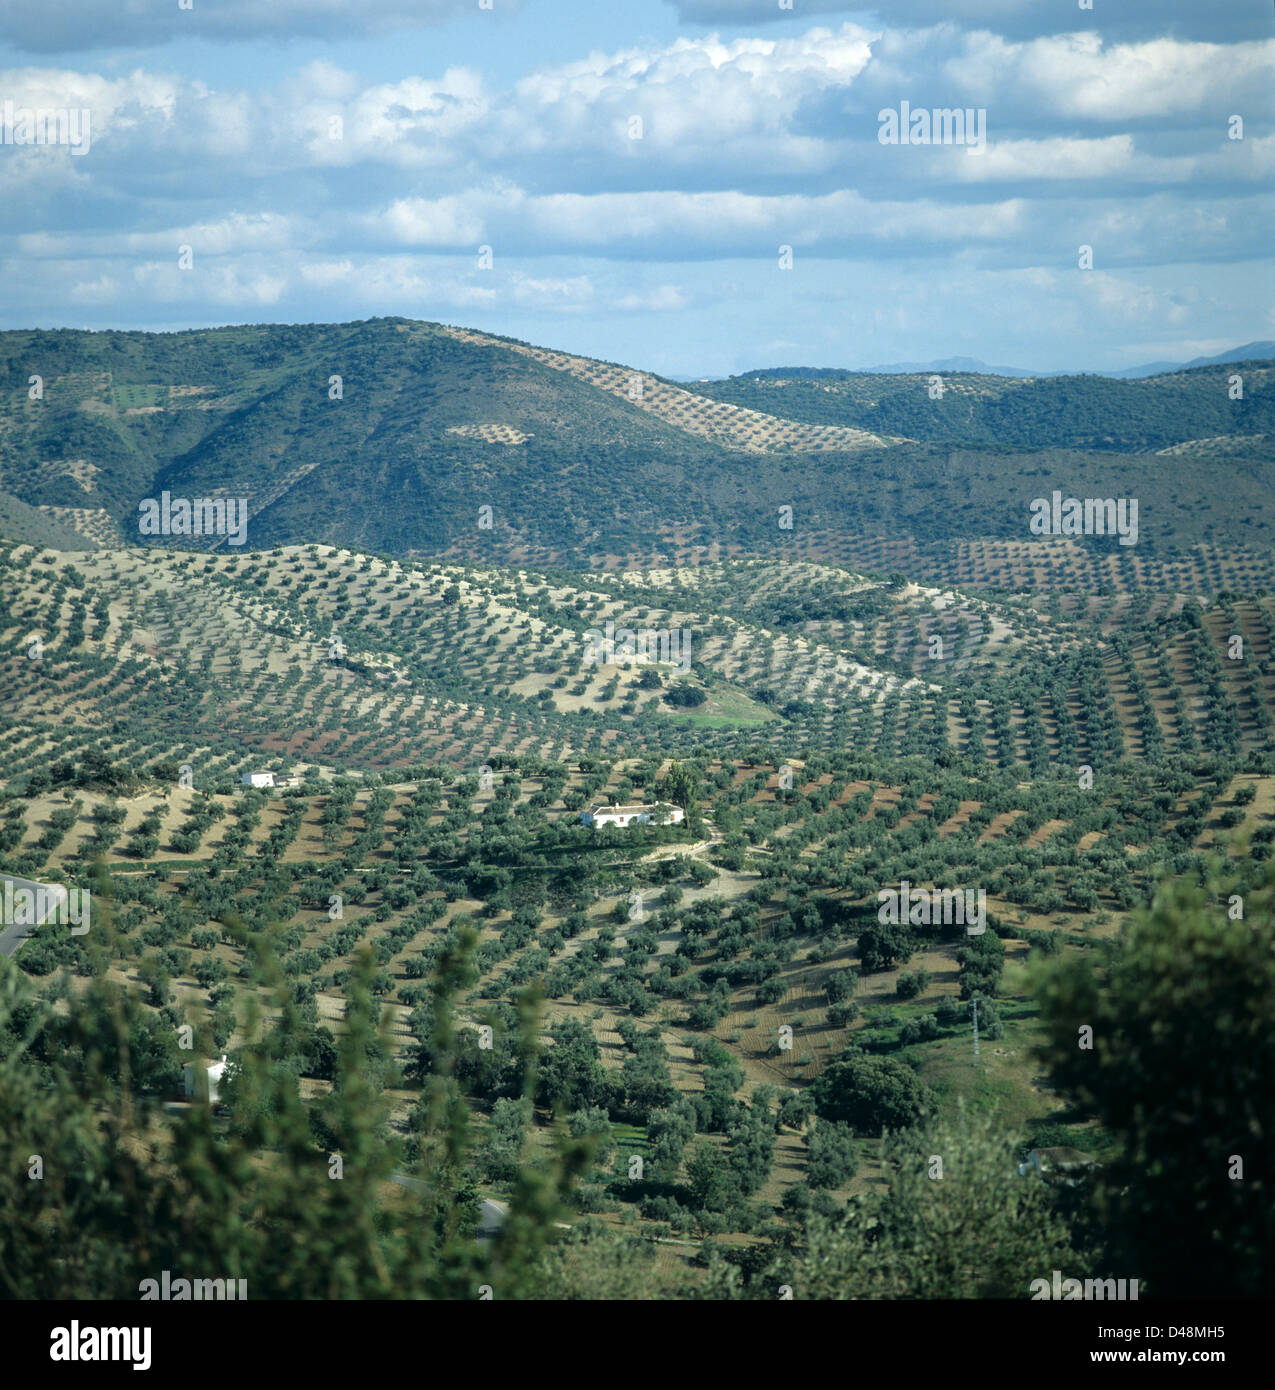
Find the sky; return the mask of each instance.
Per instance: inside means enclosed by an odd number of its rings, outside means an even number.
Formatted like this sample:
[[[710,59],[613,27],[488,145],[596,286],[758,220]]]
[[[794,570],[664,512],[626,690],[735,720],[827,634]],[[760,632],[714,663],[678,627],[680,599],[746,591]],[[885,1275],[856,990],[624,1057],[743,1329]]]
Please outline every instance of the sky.
[[[1275,334],[1272,179],[1275,169],[1275,9],[1269,0],[892,0],[879,11],[835,0],[103,0],[45,0],[0,11],[0,326],[171,329],[249,322],[335,322],[394,314],[472,327],[671,375],[715,376],[771,366],[847,367],[963,356],[1037,370],[1100,371],[1211,354]],[[968,112],[968,128],[938,142],[915,113]],[[32,111],[65,111],[57,143],[32,143]],[[889,142],[890,112],[908,140]]]

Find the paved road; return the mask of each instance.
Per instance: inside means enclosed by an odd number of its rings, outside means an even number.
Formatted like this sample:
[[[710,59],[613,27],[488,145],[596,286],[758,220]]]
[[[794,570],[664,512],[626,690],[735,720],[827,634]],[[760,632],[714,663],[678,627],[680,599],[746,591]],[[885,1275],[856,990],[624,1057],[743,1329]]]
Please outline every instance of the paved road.
[[[29,926],[0,922],[0,954],[12,957],[34,929]],[[3,894],[5,881],[11,883],[14,889],[43,890],[46,895],[46,907],[51,910],[57,900],[52,890],[60,890],[60,897],[64,902],[66,889],[59,885],[47,885],[13,875],[0,875],[0,894]],[[46,910],[41,922],[49,915]]]

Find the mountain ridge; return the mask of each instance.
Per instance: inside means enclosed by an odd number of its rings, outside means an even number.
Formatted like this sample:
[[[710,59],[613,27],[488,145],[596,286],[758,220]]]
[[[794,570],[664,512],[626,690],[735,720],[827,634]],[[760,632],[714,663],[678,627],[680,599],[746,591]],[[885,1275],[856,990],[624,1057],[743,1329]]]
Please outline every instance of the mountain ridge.
[[[733,553],[770,555],[775,548],[872,567],[894,550],[912,557],[956,554],[969,539],[994,541],[1016,574],[1013,546],[1031,543],[1024,519],[1031,499],[1058,487],[1073,495],[1142,497],[1146,553],[1173,554],[1206,544],[1264,550],[1260,528],[1275,524],[1275,505],[1262,481],[1275,461],[1275,362],[1246,364],[1244,398],[1230,400],[1226,367],[1214,366],[1137,382],[1094,377],[1031,380],[952,372],[937,395],[923,376],[835,373],[809,380],[735,378],[689,390],[655,374],[458,326],[380,317],[346,324],[241,326],[170,333],[8,330],[0,337],[0,492],[96,542],[232,548],[228,536],[143,535],[138,516],[148,499],[243,499],[250,547],[323,542],[365,551],[555,565],[567,560],[601,568]],[[30,514],[11,507],[3,527],[10,540],[33,539]],[[1236,504],[1210,516],[1209,499],[1219,491]],[[922,573],[948,579],[945,559]]]
[[[706,382],[751,377],[793,377],[814,378],[845,373],[860,374],[913,374],[944,371],[1017,378],[1041,378],[1075,376],[1094,376],[1120,380],[1137,379],[1149,376],[1172,374],[1199,367],[1275,357],[1275,340],[1257,340],[1210,356],[1200,356],[1187,361],[1163,360],[1115,370],[1083,372],[1059,369],[1040,370],[1015,366],[993,365],[974,357],[954,356],[926,361],[902,361],[875,365],[863,368],[819,368],[791,367],[756,369],[742,372],[728,378],[680,377],[670,378],[682,382]]]

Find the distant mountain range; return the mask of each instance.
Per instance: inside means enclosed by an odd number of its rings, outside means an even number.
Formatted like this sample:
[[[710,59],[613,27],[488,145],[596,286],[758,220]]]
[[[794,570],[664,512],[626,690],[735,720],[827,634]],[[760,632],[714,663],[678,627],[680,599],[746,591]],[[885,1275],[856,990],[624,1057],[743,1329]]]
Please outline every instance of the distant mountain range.
[[[955,356],[942,359],[887,363],[860,369],[810,368],[789,367],[762,369],[741,373],[741,376],[805,378],[844,374],[844,369],[873,374],[914,374],[930,372],[973,373],[1006,377],[1037,378],[1080,375],[1076,372],[1035,370],[1014,366],[988,364],[977,358]],[[1255,341],[1213,356],[1199,357],[1184,362],[1160,361],[1114,371],[1097,371],[1084,374],[1117,379],[1136,379],[1195,368],[1246,360],[1275,358],[1275,340]],[[682,381],[705,380],[701,378],[678,377]]]
[[[1126,379],[1143,377],[1204,366],[1219,365],[1234,362],[1275,356],[1275,341],[1263,340],[1249,343],[1214,356],[1198,357],[1184,363],[1157,362],[1108,374]]]

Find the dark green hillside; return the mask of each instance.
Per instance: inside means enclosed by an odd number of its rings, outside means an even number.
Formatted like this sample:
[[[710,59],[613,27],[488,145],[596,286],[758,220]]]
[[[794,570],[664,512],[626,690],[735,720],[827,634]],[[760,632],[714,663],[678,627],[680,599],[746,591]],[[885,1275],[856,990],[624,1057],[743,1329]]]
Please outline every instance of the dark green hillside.
[[[575,545],[589,537],[631,548],[636,531],[717,524],[725,504],[746,524],[748,508],[769,503],[737,456],[507,348],[467,344],[429,325],[379,320],[351,325],[245,327],[176,334],[30,332],[0,333],[0,478],[31,504],[105,509],[134,539],[139,499],[168,490],[176,497],[247,495],[254,517],[250,543],[319,538],[383,549],[440,549],[472,540],[482,503],[497,512],[490,543],[509,545],[511,525],[536,544]],[[526,437],[511,445],[473,436],[473,431],[497,425]],[[44,378],[44,400],[28,400],[27,384],[32,373]],[[86,460],[90,476],[72,477],[63,460]],[[330,398],[331,377],[341,376],[341,400]]]
[[[692,388],[702,395],[798,421],[821,425],[844,425],[928,441],[983,447],[1104,449],[1133,451],[1166,448],[1183,441],[1229,435],[1269,435],[1275,431],[1275,371],[1269,361],[1249,361],[1135,380],[1119,380],[1089,375],[1035,379],[1011,378],[969,373],[943,373],[944,396],[934,401],[929,396],[930,374],[872,374],[829,371],[818,376],[746,374]],[[1275,455],[1275,447],[1269,439],[1252,443],[1252,456],[1270,461]],[[1228,382],[1236,373],[1244,379],[1244,400],[1229,399]]]
[[[138,535],[138,503],[147,497],[244,497],[249,503],[248,547],[317,542],[398,554],[413,552],[473,561],[589,564],[705,557],[714,547],[765,556],[787,553],[977,583],[984,563],[967,550],[976,541],[1029,546],[1028,504],[1056,487],[1075,496],[1138,497],[1140,506],[1139,556],[1165,556],[1204,544],[1254,557],[1270,552],[1273,370],[1257,362],[1129,382],[1082,376],[1036,382],[954,374],[941,401],[930,401],[923,377],[835,375],[813,379],[734,379],[693,392],[656,390],[640,407],[626,397],[627,370],[464,330],[400,319],[377,319],[353,324],[249,326],[166,334],[19,331],[0,334],[0,489],[32,507],[73,509],[61,521],[109,543],[170,543]],[[830,422],[871,432],[863,444],[816,433]],[[725,417],[709,395],[772,412]],[[1225,382],[1233,369],[1245,376],[1245,401],[1229,402]],[[16,520],[14,539],[48,543],[54,537]],[[989,562],[1010,583],[1024,556]],[[1075,582],[1091,588],[1104,582],[1095,569]],[[175,545],[210,546],[211,540],[174,536]],[[43,381],[43,399],[28,397],[31,376]],[[774,432],[780,416],[810,422]],[[792,529],[778,525],[784,507],[792,507]],[[478,524],[483,506],[492,508],[490,529]],[[905,553],[876,556],[877,542]]]
[[[298,456],[315,469],[254,519],[253,544],[289,543],[303,536],[386,551],[461,549],[476,555],[502,553],[511,545],[589,546],[625,550],[668,525],[715,525],[725,503],[738,497],[742,511],[760,509],[768,499],[737,456],[685,434],[579,381],[505,349],[473,346],[414,325],[403,333],[378,324],[354,337],[332,356],[344,372],[344,401],[328,402],[326,372],[300,378],[240,416],[232,434],[220,431],[164,474],[164,486],[192,494],[232,478],[251,488],[253,474],[239,460],[247,454],[260,459],[266,441],[278,437],[283,467]],[[490,425],[508,426],[526,438],[507,444],[449,432]],[[482,504],[493,507],[493,528],[479,533],[477,511]],[[290,431],[305,445],[286,444]]]

